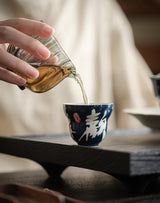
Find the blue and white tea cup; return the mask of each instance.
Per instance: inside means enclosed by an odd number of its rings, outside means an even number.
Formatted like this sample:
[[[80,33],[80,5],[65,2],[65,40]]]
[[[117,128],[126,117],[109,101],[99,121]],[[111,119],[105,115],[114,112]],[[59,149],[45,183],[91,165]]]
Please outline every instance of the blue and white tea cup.
[[[158,102],[158,106],[160,107],[160,74],[156,74],[158,75],[153,75],[150,77],[152,82],[155,96]]]
[[[112,112],[113,106],[113,104],[66,104],[68,103],[64,104],[64,111],[69,120],[69,127],[70,133],[74,141],[75,141],[79,144],[77,145],[92,146],[96,146],[102,141],[105,136],[107,132],[108,120]]]

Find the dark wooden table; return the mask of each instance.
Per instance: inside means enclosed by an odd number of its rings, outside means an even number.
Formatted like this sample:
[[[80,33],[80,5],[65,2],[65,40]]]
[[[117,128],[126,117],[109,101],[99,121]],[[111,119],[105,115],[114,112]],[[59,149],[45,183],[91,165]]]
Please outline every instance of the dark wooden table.
[[[68,167],[62,174],[60,179],[56,179],[48,176],[45,170],[31,171],[5,173],[0,174],[0,184],[11,184],[20,183],[26,185],[34,186],[39,188],[48,188],[52,190],[57,191],[67,196],[80,200],[87,202],[96,202],[100,203],[105,202],[147,202],[151,203],[160,202],[160,181],[158,177],[156,181],[151,181],[150,184],[145,192],[132,192],[124,182],[119,180],[112,176],[105,173],[91,170],[72,167]],[[134,186],[137,187],[137,185]]]
[[[53,157],[46,160],[54,166],[60,166],[63,168],[59,174],[53,175],[49,170],[49,173],[43,168],[37,171],[27,171],[7,173],[0,173],[0,184],[19,183],[45,188],[48,188],[60,192],[65,195],[88,202],[160,202],[160,180],[159,176],[160,172],[160,131],[151,131],[150,129],[144,128],[145,129],[129,130],[116,130],[108,133],[108,137],[96,148],[80,147],[74,144],[75,143],[66,137],[59,146],[59,139],[56,135],[52,141],[54,150],[52,147],[46,148],[46,144],[51,142],[49,140],[45,141],[41,138],[40,146],[44,146],[44,148],[48,150],[47,154],[54,152],[58,154],[49,154]],[[14,144],[13,148],[5,151],[7,138],[0,137],[0,152],[11,154],[14,154]],[[16,150],[17,156],[23,157],[31,155],[27,153],[28,147],[26,147],[25,153],[20,154],[21,150],[21,147]],[[43,157],[33,156],[33,160],[34,160],[40,163],[44,166]],[[69,158],[67,154],[71,155],[74,151],[76,156],[80,151],[82,154],[77,156],[82,158],[75,162],[74,154]],[[28,142],[28,138],[23,137],[22,141]],[[17,139],[13,139],[12,145],[16,140],[16,147],[17,145]],[[36,139],[32,137],[29,143]],[[64,148],[64,156],[61,155]],[[94,156],[90,158],[92,152]],[[130,166],[133,170],[128,170]],[[9,142],[8,147],[11,147]],[[55,159],[54,155],[58,156]],[[98,150],[96,153],[93,151]]]

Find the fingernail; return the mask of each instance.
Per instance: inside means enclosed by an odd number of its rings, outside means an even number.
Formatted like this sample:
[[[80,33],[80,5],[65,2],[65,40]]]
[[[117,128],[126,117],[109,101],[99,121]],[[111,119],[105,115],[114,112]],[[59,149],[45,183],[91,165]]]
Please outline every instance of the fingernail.
[[[43,30],[43,32],[49,36],[50,36],[55,33],[55,29],[47,25],[46,25]]]
[[[56,64],[58,60],[58,56],[53,56],[53,53],[51,53],[49,59],[48,57],[47,62],[52,64]]]
[[[55,56],[51,58],[51,63],[53,63],[54,64],[58,62],[58,58],[59,57]]]
[[[20,77],[16,78],[16,84],[20,86],[23,86],[26,82],[27,81],[23,78]]]
[[[32,79],[36,79],[39,75],[39,71],[36,69],[32,67],[26,70],[28,71],[26,73],[27,77],[31,78]]]
[[[37,51],[38,55],[41,59],[48,59],[50,55],[50,51],[45,47],[41,48],[40,47]]]

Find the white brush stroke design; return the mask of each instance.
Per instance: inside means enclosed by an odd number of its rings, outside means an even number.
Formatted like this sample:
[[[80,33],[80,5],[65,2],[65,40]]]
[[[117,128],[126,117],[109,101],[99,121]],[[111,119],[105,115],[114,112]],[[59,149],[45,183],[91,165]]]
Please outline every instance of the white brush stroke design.
[[[107,119],[106,114],[107,116],[107,110],[105,111],[103,116],[101,120],[99,121],[98,117],[100,113],[96,113],[94,108],[91,112],[91,115],[88,115],[86,121],[86,126],[87,124],[86,130],[83,134],[79,139],[79,142],[85,135],[86,137],[86,142],[88,139],[90,135],[92,138],[96,138],[94,137],[101,135],[99,134],[103,133],[103,139],[105,135],[105,128],[107,123]]]

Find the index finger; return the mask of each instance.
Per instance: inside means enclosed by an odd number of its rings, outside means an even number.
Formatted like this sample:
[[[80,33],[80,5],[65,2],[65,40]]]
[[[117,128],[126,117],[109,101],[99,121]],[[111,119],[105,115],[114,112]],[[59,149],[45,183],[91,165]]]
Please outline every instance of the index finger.
[[[42,37],[49,37],[54,33],[54,29],[50,26],[44,23],[38,21],[22,18],[16,18],[12,19],[9,19],[4,21],[0,21],[0,26],[9,26],[14,28],[26,34],[31,35],[36,35]]]

